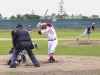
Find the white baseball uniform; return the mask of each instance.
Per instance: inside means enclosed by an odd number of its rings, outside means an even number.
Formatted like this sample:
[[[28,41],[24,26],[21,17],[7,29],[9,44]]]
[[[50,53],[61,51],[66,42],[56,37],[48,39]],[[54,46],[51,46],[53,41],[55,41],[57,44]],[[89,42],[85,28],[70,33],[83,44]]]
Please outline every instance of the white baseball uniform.
[[[46,35],[48,38],[48,54],[53,53],[54,53],[55,50],[58,44],[58,40],[57,37],[56,32],[53,26],[47,26],[47,28],[42,30],[42,32],[41,30],[42,35]]]

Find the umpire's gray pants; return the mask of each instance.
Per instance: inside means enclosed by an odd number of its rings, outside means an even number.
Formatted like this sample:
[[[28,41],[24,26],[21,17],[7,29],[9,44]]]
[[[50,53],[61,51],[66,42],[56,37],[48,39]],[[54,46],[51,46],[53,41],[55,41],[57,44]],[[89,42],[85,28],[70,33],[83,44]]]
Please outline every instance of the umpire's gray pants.
[[[39,63],[32,51],[31,47],[30,49],[31,43],[32,42],[21,42],[21,48],[19,49],[15,49],[12,56],[12,60],[11,65],[14,65],[17,58],[17,54],[18,55],[20,51],[25,50],[27,51],[28,55],[33,63],[35,65],[39,64]]]

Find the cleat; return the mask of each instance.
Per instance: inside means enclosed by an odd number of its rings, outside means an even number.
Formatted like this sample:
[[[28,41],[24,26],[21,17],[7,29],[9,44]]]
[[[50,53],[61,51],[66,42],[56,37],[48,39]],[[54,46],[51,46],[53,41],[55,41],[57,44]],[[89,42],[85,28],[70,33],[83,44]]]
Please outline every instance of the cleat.
[[[52,63],[52,60],[50,59],[48,59],[47,63]]]
[[[16,65],[10,65],[9,68],[16,68]]]
[[[52,61],[55,62],[55,60],[56,59],[52,58]]]
[[[77,37],[76,41],[80,40],[78,39]]]
[[[37,67],[40,67],[40,65],[38,64],[34,65]]]

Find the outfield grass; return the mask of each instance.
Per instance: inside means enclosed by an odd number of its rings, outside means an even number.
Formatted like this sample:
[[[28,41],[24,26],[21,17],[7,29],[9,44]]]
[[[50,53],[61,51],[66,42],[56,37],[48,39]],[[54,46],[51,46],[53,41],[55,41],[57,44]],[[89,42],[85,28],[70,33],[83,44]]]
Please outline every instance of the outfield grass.
[[[81,55],[85,56],[83,55],[88,56],[100,56],[100,46],[98,45],[63,45],[63,43],[66,43],[71,41],[73,40],[59,40],[59,43],[56,49],[55,54],[58,55]],[[75,39],[84,32],[84,29],[58,29],[56,30],[58,38],[69,38],[67,39],[71,38]],[[46,55],[48,54],[47,47],[47,40],[33,40],[33,42],[38,43],[40,45],[41,49],[39,50],[34,49],[33,52],[38,55]],[[9,41],[5,40],[6,41],[0,41],[0,55],[4,55],[8,54],[10,49],[11,49],[12,45],[12,41],[10,39]],[[0,33],[0,38],[11,38],[11,31],[5,31],[1,30]],[[91,35],[91,39],[96,39],[100,39],[100,32],[99,34],[100,30],[98,29],[96,29],[96,31],[95,29]],[[36,33],[38,32],[34,31],[32,33],[32,38],[46,38],[46,36],[42,36]],[[86,39],[84,40],[86,40],[87,36],[86,36],[82,38]],[[74,39],[73,41],[75,41]],[[90,40],[92,41],[94,40]],[[100,40],[96,40],[98,41]]]
[[[59,43],[56,49],[55,54],[56,55],[75,55],[90,56],[100,56],[100,46],[98,45],[63,45],[63,43],[66,43],[71,41],[67,41],[63,40],[64,41],[59,40]],[[44,41],[45,40],[37,41],[39,40],[35,40],[32,42],[38,43],[40,46],[41,47],[40,50],[33,49],[34,54],[41,55],[47,55],[48,54],[47,47],[47,41],[46,40]],[[7,55],[8,54],[10,49],[11,49],[12,45],[12,42],[10,41],[0,41],[0,55]]]
[[[57,34],[58,38],[76,38],[80,35],[83,34],[84,30],[85,29],[56,29]],[[11,38],[11,31],[7,31],[1,30],[0,33],[0,38]],[[97,29],[93,31],[91,35],[91,38],[100,38],[100,30],[98,29]],[[46,38],[46,36],[40,36],[37,32],[36,30],[33,30],[32,34],[32,38]],[[87,36],[83,37],[86,38],[87,38]]]

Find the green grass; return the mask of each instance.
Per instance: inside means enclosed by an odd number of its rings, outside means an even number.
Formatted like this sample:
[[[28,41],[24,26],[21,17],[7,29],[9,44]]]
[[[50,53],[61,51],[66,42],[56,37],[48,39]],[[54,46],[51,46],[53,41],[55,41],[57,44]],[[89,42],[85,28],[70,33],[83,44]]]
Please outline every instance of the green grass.
[[[64,41],[66,40],[60,41],[59,39],[59,43],[55,51],[55,55],[73,55],[88,56],[100,56],[100,46],[98,45],[64,45],[64,43],[67,43],[71,41]],[[47,41],[45,40],[44,42],[43,40],[41,41],[35,40],[32,42],[37,43],[40,45],[40,48],[41,46],[40,50],[33,49],[34,54],[39,55],[47,55],[48,54],[47,45]],[[11,49],[12,45],[12,42],[10,41],[0,41],[0,55],[7,55],[8,54],[10,49]]]
[[[85,56],[83,55],[88,56],[100,56],[100,46],[98,45],[63,45],[63,43],[67,43],[71,41],[73,41],[69,38],[77,39],[76,38],[84,32],[84,29],[56,29],[57,34],[58,38],[66,38],[70,39],[71,40],[62,40],[64,41],[59,40],[59,43],[55,51],[55,54],[58,55],[80,55]],[[43,41],[44,40],[34,40],[32,41],[40,45],[41,49],[40,47],[40,50],[36,50],[36,49],[33,50],[34,54],[41,55],[46,55],[48,54],[47,45],[48,47],[47,42],[47,40]],[[0,41],[0,55],[6,55],[8,54],[10,49],[11,49],[12,45],[12,41],[7,41],[8,40],[4,41]],[[91,35],[91,41],[98,40],[96,41],[100,42],[100,32],[99,34],[100,30],[98,29],[96,29],[96,31],[95,29]],[[11,31],[5,30],[7,31],[3,30],[0,30],[0,38],[11,38]],[[32,38],[48,38],[45,36],[39,35],[35,29],[32,33]],[[85,36],[81,38],[80,40],[80,42],[82,38],[83,39],[86,40],[87,38],[87,36]],[[74,39],[73,42],[75,41]]]
[[[76,38],[80,35],[83,34],[84,30],[85,29],[56,29],[56,31],[58,38]],[[0,38],[11,38],[11,31],[8,31],[0,30]],[[98,29],[97,29],[93,31],[91,35],[91,38],[100,38],[100,30]],[[38,34],[36,30],[33,30],[32,34],[32,38],[46,38],[46,36],[42,36]],[[83,37],[86,38],[87,38],[87,36]]]

